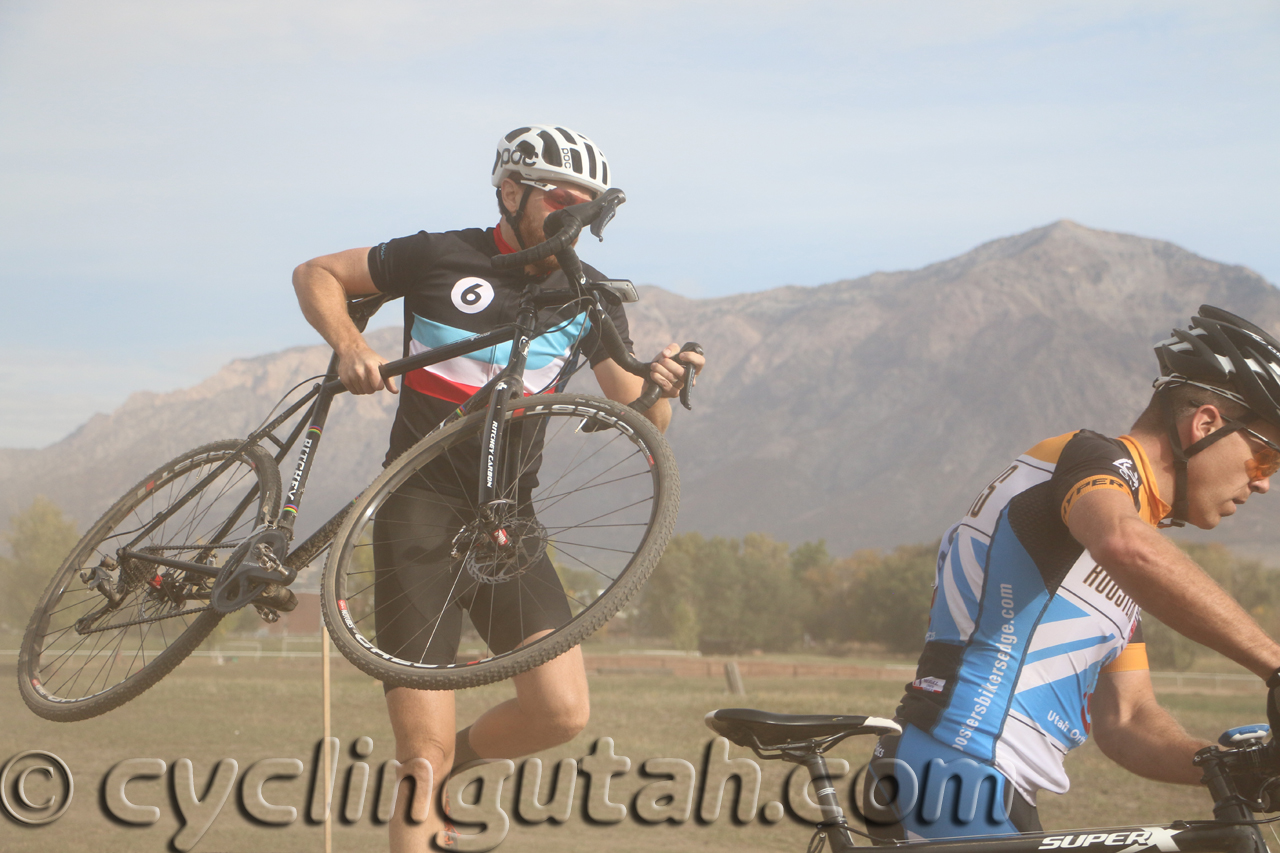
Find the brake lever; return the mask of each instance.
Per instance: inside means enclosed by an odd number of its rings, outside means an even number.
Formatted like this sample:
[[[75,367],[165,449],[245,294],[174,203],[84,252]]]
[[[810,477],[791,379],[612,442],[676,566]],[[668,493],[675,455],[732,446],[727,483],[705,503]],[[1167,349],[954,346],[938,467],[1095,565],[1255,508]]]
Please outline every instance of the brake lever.
[[[679,399],[686,410],[692,410],[690,399],[691,392],[698,373],[697,368],[679,357],[686,352],[693,352],[699,355],[705,356],[703,348],[697,342],[686,342],[676,356],[676,360],[687,367],[685,381],[680,391]]]
[[[693,381],[698,371],[689,363],[678,357],[685,352],[695,352],[700,355],[704,355],[702,347],[694,342],[687,342],[676,355],[675,359],[685,366],[687,374],[685,381],[679,393],[679,397],[682,404],[686,409],[691,410],[690,395]],[[655,404],[661,396],[661,387],[647,376],[642,394],[628,405],[638,411],[645,411]]]
[[[603,197],[603,209],[590,226],[590,231],[599,241],[603,241],[603,231],[616,214],[617,207],[626,201],[625,194],[619,189],[615,188],[606,192]],[[616,191],[616,195],[612,194]]]

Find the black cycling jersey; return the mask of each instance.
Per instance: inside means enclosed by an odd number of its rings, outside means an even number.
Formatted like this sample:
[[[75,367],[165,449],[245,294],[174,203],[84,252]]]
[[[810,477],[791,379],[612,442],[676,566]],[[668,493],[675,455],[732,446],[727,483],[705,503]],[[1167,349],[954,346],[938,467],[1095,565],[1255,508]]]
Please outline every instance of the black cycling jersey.
[[[438,233],[424,232],[378,244],[367,256],[372,279],[379,292],[405,297],[404,355],[417,354],[515,321],[524,289],[532,279],[521,269],[497,271],[489,260],[499,252],[496,229],[471,229]],[[509,344],[406,373],[387,455],[387,463],[429,432],[507,364]],[[540,310],[537,327],[544,332],[530,344],[525,380],[525,393],[558,390],[576,346],[593,367],[608,357],[580,304]],[[632,347],[626,316],[621,306],[606,307],[629,351]],[[568,287],[564,275],[559,269],[545,279],[547,289]],[[586,276],[597,281],[605,278],[597,270],[584,264]]]
[[[442,665],[455,662],[464,609],[489,648],[497,654],[509,651],[532,634],[564,624],[571,616],[566,596],[548,554],[525,572],[525,583],[489,585],[461,581],[462,563],[451,557],[455,533],[473,517],[479,474],[480,441],[474,438],[450,449],[419,469],[376,514],[375,535],[375,621],[379,647],[387,653],[418,662]],[[378,291],[405,298],[404,355],[421,353],[516,321],[524,289],[533,279],[521,270],[494,271],[489,260],[499,252],[498,234],[491,228],[411,235],[374,246],[367,258]],[[387,463],[412,446],[507,365],[510,343],[406,373],[390,440]],[[561,389],[579,353],[593,366],[608,358],[580,303],[539,311],[537,327],[541,333],[530,343],[524,380],[526,394]],[[524,511],[529,493],[536,486],[542,436],[538,427],[525,431],[514,425],[506,436],[507,449],[518,448],[520,464],[518,504]],[[621,306],[606,307],[629,351],[628,322]],[[548,290],[568,287],[564,274],[558,270],[544,280]],[[603,279],[596,270],[583,265],[588,278]]]

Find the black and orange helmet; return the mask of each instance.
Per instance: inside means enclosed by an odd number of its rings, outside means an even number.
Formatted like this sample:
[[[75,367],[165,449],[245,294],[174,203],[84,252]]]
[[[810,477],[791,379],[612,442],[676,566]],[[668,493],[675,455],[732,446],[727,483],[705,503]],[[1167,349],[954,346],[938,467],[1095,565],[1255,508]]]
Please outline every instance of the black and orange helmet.
[[[1156,344],[1155,351],[1160,365],[1161,377],[1155,384],[1156,389],[1181,384],[1189,384],[1205,388],[1240,403],[1256,416],[1280,429],[1280,342],[1272,335],[1249,321],[1214,306],[1202,305],[1187,330],[1173,329],[1173,337]]]

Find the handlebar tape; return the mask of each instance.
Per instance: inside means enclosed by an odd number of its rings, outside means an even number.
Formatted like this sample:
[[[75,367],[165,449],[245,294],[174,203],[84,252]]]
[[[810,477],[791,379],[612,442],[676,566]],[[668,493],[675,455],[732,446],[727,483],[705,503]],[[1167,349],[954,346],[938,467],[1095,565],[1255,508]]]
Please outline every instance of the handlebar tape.
[[[572,244],[582,230],[582,223],[572,217],[564,229],[548,240],[531,248],[509,254],[494,255],[491,259],[491,264],[497,271],[521,267],[561,252]]]
[[[595,235],[602,238],[603,227],[611,219],[616,208],[625,201],[625,195],[619,188],[611,188],[592,201],[570,206],[553,212],[543,221],[543,235],[555,234],[542,243],[515,253],[494,256],[491,260],[494,269],[505,270],[526,265],[570,249],[584,227],[590,224]],[[560,258],[563,267],[566,259]]]

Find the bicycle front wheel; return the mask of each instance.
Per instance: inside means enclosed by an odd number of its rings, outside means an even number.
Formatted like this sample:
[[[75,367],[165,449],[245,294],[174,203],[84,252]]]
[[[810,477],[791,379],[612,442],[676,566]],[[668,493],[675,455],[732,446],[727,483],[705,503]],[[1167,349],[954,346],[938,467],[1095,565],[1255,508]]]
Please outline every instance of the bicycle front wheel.
[[[24,635],[18,663],[19,688],[24,701],[38,716],[55,721],[75,721],[97,716],[134,698],[169,672],[204,640],[222,617],[208,602],[218,568],[256,527],[279,514],[282,488],[276,463],[267,451],[256,445],[240,450],[241,440],[226,440],[199,447],[158,468],[117,501],[81,539],[50,582]],[[165,567],[146,558],[152,556],[208,565],[208,574]],[[225,463],[229,463],[216,477],[210,476]]]
[[[330,552],[322,583],[322,612],[336,647],[357,667],[390,685],[435,690],[465,688],[508,678],[568,651],[612,618],[648,577],[672,534],[679,502],[679,481],[673,454],[657,429],[642,415],[608,400],[572,394],[550,394],[527,398],[505,416],[503,443],[493,458],[506,486],[493,503],[478,507],[479,447],[485,412],[475,413],[429,435],[393,462],[356,502]]]

